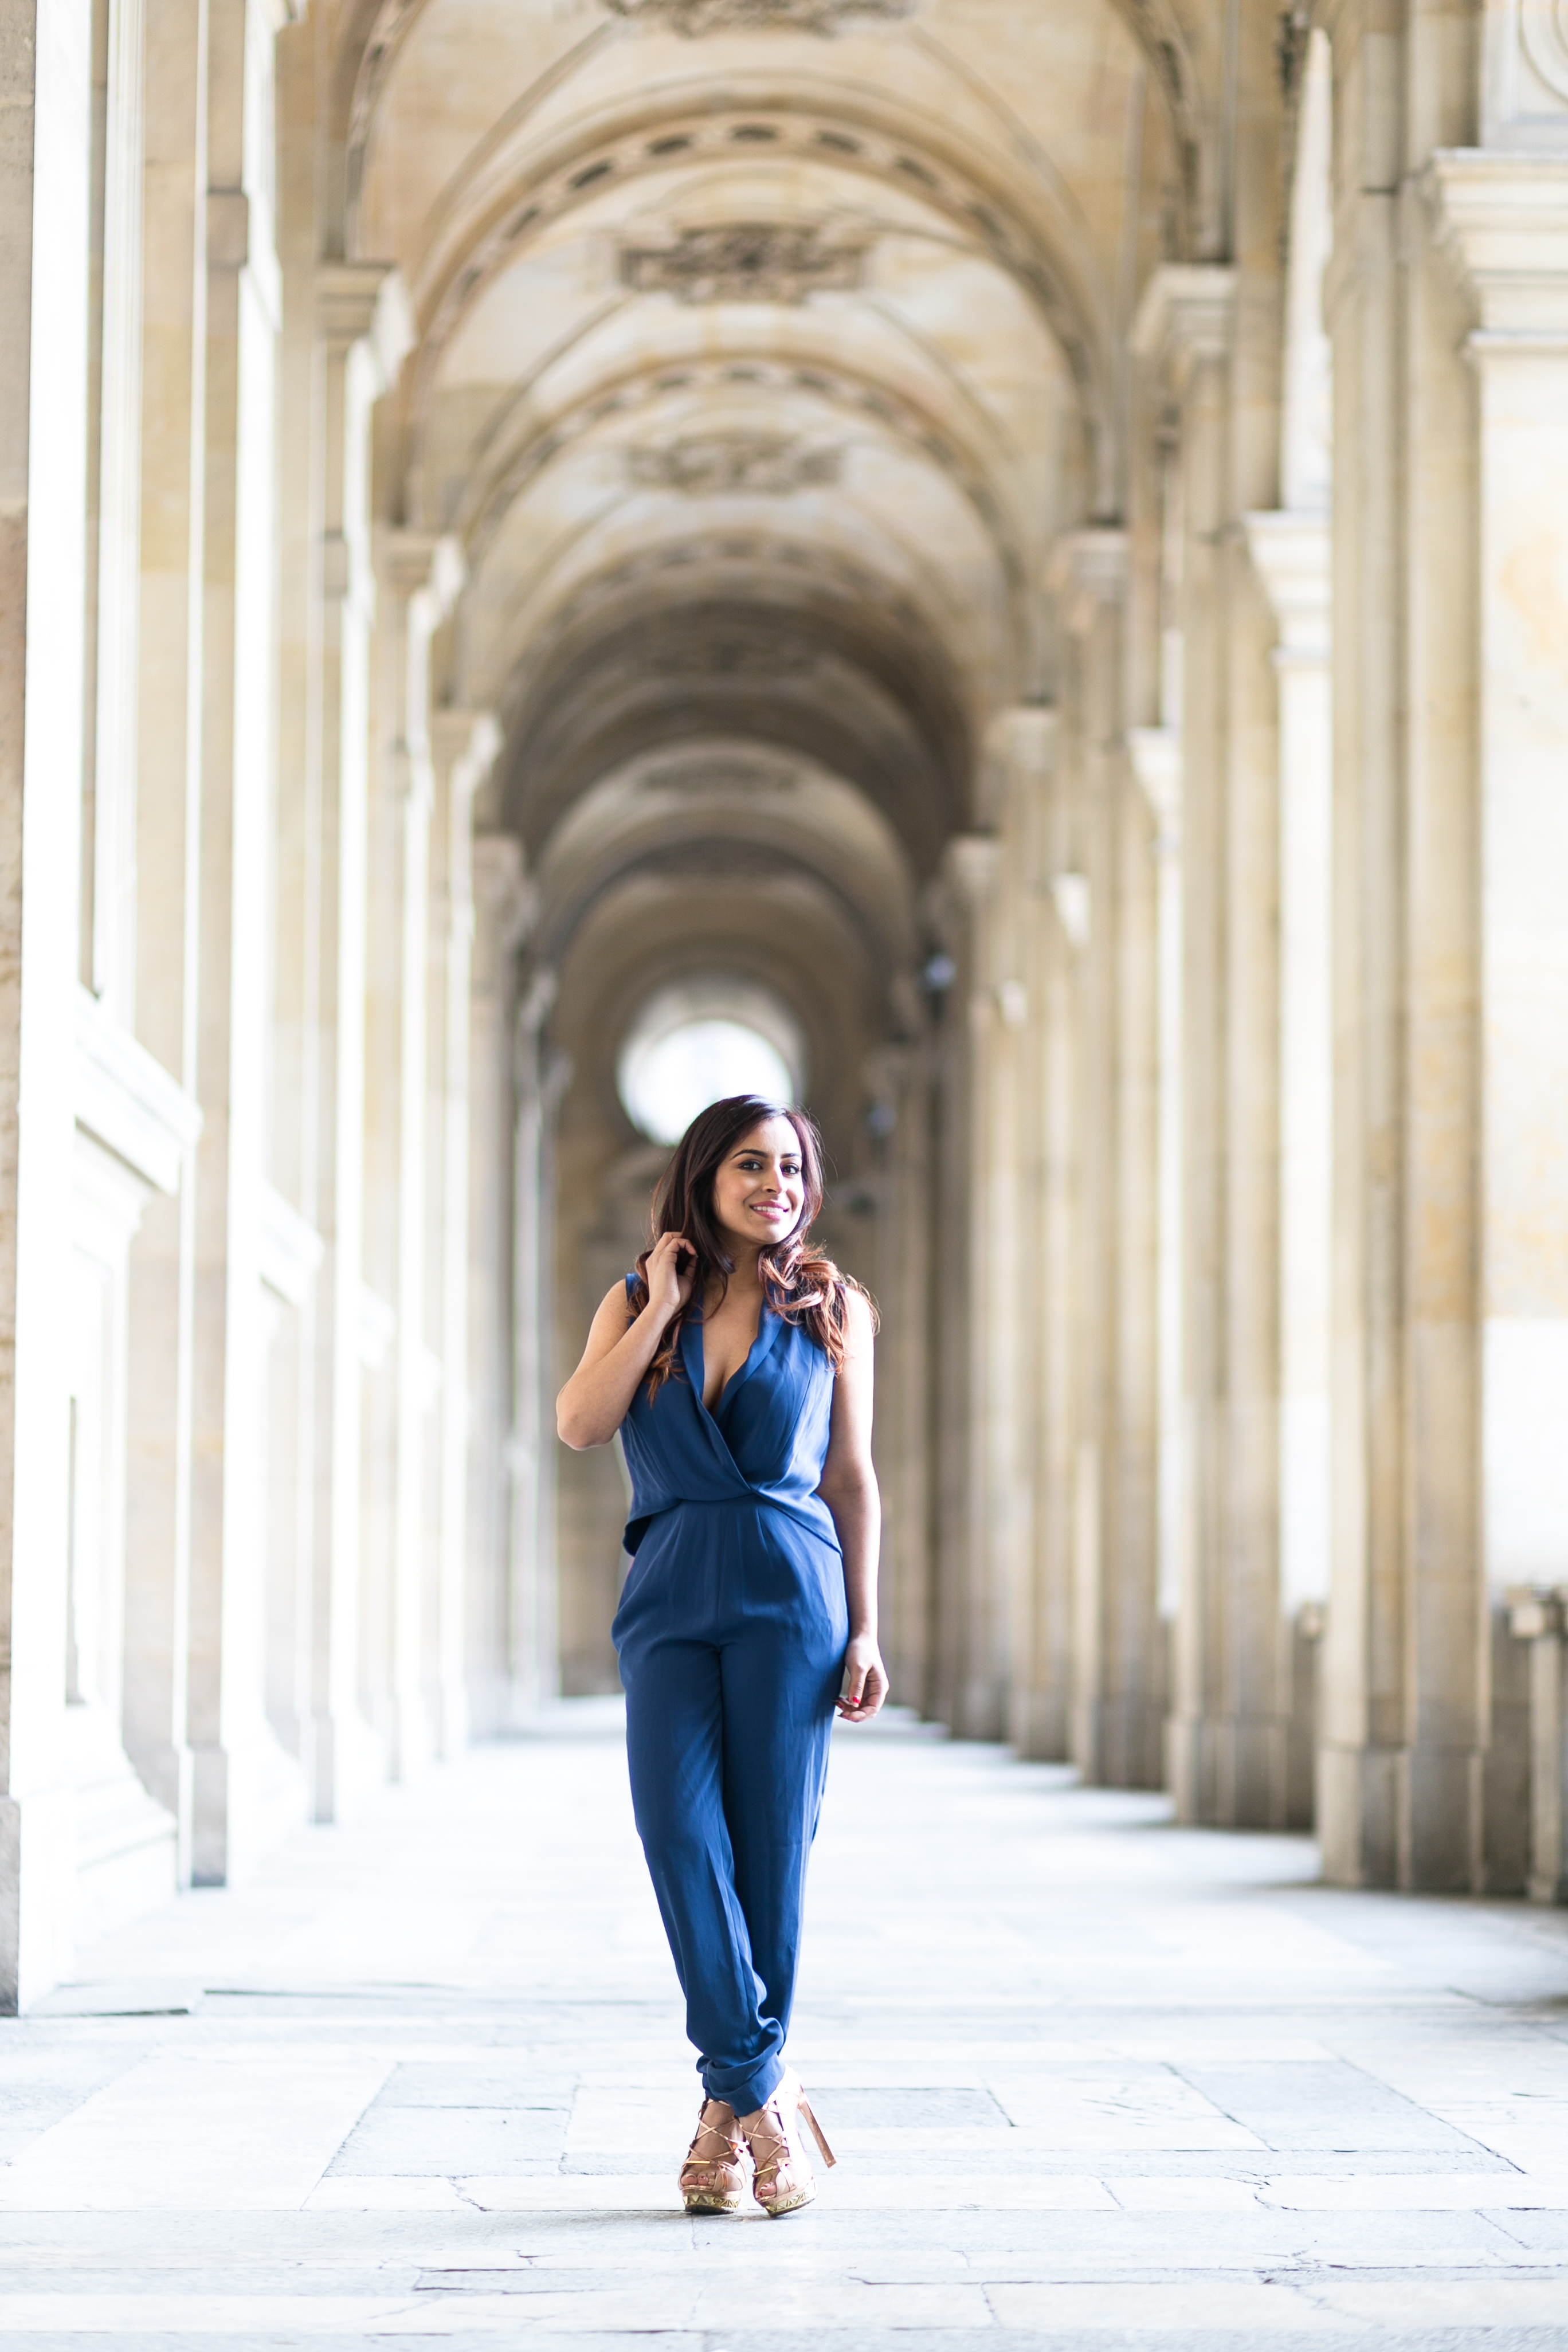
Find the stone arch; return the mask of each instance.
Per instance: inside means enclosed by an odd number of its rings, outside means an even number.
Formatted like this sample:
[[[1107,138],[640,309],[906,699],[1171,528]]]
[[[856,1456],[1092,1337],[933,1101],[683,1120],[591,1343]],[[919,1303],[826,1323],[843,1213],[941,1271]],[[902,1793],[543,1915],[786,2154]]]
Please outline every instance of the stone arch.
[[[1110,326],[1081,229],[1060,199],[1036,186],[1026,193],[989,159],[963,154],[938,123],[904,120],[900,110],[826,86],[810,93],[760,78],[724,86],[720,105],[709,86],[668,94],[656,104],[608,109],[589,124],[574,123],[540,155],[489,153],[469,201],[452,191],[445,221],[413,277],[420,340],[407,373],[403,411],[416,421],[447,345],[468,308],[496,274],[514,262],[529,239],[607,185],[666,171],[673,162],[735,161],[737,146],[752,143],[849,175],[894,185],[977,241],[973,247],[1024,288],[1060,347],[1077,386],[1091,452],[1092,499],[1105,511],[1114,499],[1115,458]]]

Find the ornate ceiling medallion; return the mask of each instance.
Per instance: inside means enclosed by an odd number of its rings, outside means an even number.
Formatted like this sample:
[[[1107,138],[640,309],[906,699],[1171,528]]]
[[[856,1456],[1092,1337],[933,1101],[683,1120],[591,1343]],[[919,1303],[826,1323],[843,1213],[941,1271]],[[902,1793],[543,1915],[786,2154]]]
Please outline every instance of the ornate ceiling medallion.
[[[658,667],[668,676],[730,678],[773,678],[802,676],[816,668],[819,657],[815,647],[768,635],[743,637],[700,638],[674,647],[659,658]]]
[[[627,455],[630,478],[640,486],[669,489],[695,497],[724,494],[786,496],[803,488],[835,483],[839,478],[841,453],[837,448],[811,448],[784,436],[738,433],[717,433],[686,438],[661,446],[632,449]]]
[[[640,780],[642,790],[686,794],[744,795],[758,793],[789,792],[797,789],[799,779],[795,770],[779,762],[717,755],[667,762],[647,772]]]
[[[685,229],[671,244],[622,249],[622,281],[637,291],[671,293],[686,303],[741,302],[799,305],[814,291],[856,291],[863,280],[868,242],[829,238],[819,225],[752,221]]]
[[[886,22],[902,20],[912,15],[917,0],[606,0],[612,12],[628,19],[658,25],[690,38],[711,33],[783,29],[829,36],[858,19]]]

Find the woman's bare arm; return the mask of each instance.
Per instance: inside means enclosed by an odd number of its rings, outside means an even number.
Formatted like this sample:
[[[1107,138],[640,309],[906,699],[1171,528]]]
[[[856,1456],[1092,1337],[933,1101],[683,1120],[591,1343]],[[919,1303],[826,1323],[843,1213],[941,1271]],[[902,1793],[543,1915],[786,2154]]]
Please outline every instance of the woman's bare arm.
[[[878,1572],[880,1530],[880,1503],[870,1448],[873,1384],[873,1329],[869,1307],[863,1297],[852,1290],[847,1292],[847,1351],[836,1381],[827,1454],[818,1491],[831,1512],[843,1552],[849,1636],[839,1712],[847,1721],[865,1721],[877,1712],[888,1695],[888,1680],[878,1645]]]
[[[581,1362],[557,1396],[557,1428],[561,1439],[575,1451],[607,1444],[616,1435],[658,1349],[670,1319],[686,1305],[691,1291],[691,1275],[679,1273],[680,1256],[690,1255],[690,1245],[676,1234],[666,1234],[656,1244],[647,1263],[648,1303],[628,1325],[626,1286],[618,1283],[606,1295],[595,1313]]]

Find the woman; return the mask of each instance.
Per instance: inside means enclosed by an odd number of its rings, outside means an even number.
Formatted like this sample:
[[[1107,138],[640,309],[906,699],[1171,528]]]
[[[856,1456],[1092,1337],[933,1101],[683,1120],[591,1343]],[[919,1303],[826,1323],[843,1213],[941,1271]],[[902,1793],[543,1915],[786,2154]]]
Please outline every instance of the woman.
[[[888,1690],[875,1631],[879,1504],[870,1456],[873,1308],[808,1240],[823,1196],[819,1137],[805,1115],[747,1096],[713,1104],[687,1130],[655,1195],[652,1247],[597,1308],[582,1361],[558,1397],[559,1434],[576,1450],[622,1438],[634,1490],[625,1549],[635,1557],[613,1630],[626,1696],[628,1757],[636,1820],[687,2004],[705,2098],[679,2181],[687,2210],[736,2211],[744,2199],[743,2148],[751,2155],[753,2196],[771,2217],[798,2209],[816,2194],[797,2118],[805,2116],[829,2165],[833,2158],[783,2054],[795,1989],[806,1864],[821,1802],[833,1715],[858,1723],[876,1714]]]

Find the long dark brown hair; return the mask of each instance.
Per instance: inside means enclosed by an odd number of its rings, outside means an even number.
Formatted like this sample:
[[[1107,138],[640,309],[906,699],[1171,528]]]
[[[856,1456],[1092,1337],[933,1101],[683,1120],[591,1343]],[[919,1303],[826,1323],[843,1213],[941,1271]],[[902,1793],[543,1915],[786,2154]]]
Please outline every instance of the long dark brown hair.
[[[803,1327],[839,1370],[847,1353],[846,1293],[851,1287],[869,1297],[811,1243],[808,1232],[823,1203],[822,1140],[814,1121],[803,1111],[749,1094],[721,1099],[698,1114],[678,1146],[655,1191],[651,1216],[652,1244],[668,1232],[679,1232],[692,1244],[696,1260],[690,1299],[668,1326],[648,1372],[649,1399],[678,1370],[680,1331],[688,1321],[700,1322],[707,1287],[717,1280],[721,1302],[736,1262],[725,1248],[714,1217],[714,1179],[728,1155],[747,1133],[771,1118],[787,1118],[799,1144],[804,1197],[801,1216],[792,1232],[759,1253],[758,1266],[765,1306],[784,1320]],[[627,1313],[634,1318],[648,1302],[647,1250],[638,1257]]]

